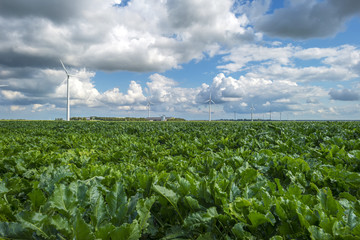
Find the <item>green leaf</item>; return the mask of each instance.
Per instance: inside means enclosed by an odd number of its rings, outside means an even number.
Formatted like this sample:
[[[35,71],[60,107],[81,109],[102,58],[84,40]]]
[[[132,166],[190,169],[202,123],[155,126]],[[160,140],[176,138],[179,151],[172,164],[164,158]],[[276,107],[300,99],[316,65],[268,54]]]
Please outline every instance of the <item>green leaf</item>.
[[[33,211],[39,211],[40,206],[44,205],[46,201],[46,199],[43,193],[40,189],[34,189],[33,191],[28,194],[31,201],[31,207]]]
[[[141,236],[141,234],[137,220],[135,220],[130,224],[126,223],[120,226],[121,227],[116,227],[110,234],[112,239],[121,240],[138,240]]]
[[[275,212],[279,218],[283,221],[286,221],[287,219],[287,215],[285,211],[282,207],[279,200],[276,200],[276,205]]]
[[[85,222],[82,217],[81,217],[79,212],[77,212],[76,216],[76,220],[74,221],[73,228],[74,239],[78,240],[82,240],[86,239],[87,240],[94,240],[95,238],[95,237],[91,229],[90,225]]]
[[[343,212],[343,210],[339,203],[333,198],[332,193],[330,189],[321,189],[318,194],[318,198],[320,202],[322,207],[327,213],[332,215],[333,216],[337,216],[337,214],[339,211]]]
[[[139,201],[137,203],[136,207],[139,218],[138,217],[139,227],[140,231],[146,230],[147,226],[148,228],[148,224],[147,222],[151,215],[150,210],[152,206],[155,201],[155,197],[153,195],[153,197],[146,199],[139,199]]]
[[[213,238],[211,233],[204,233],[206,234],[202,234],[196,239],[199,240],[205,240],[214,239],[214,236]]]
[[[232,233],[238,238],[236,239],[251,239],[255,240],[256,239],[255,237],[251,235],[251,233],[245,230],[244,229],[245,224],[243,223],[236,223],[232,229]]]
[[[98,229],[95,233],[96,239],[109,240],[111,232],[115,229],[115,225],[114,227],[111,223],[106,223],[98,228]]]
[[[173,206],[181,220],[183,223],[183,219],[177,206],[177,203],[179,199],[179,197],[175,192],[170,189],[168,189],[164,187],[157,185],[154,184],[153,187],[154,191],[161,195],[163,197]]]
[[[343,192],[339,194],[340,199],[341,198],[344,198],[350,201],[355,202],[357,201],[357,198],[353,196],[347,192]]]
[[[200,209],[200,206],[198,201],[192,197],[190,196],[186,196],[185,195],[184,200],[188,205],[192,211],[196,211],[196,210]]]
[[[0,182],[0,195],[4,193],[6,193],[10,190],[7,188],[6,187],[5,182]]]
[[[46,238],[49,238],[48,234],[43,230],[43,227],[46,220],[47,222],[47,216],[40,213],[34,212],[22,212],[17,215],[17,217],[18,221],[23,224],[24,227],[34,230],[37,234],[42,236]]]
[[[72,234],[72,229],[70,226],[69,221],[65,220],[62,216],[58,215],[57,215],[50,217],[50,225],[54,226],[56,229],[58,231],[68,238],[71,238]]]
[[[249,218],[251,222],[253,227],[256,227],[267,222],[271,223],[273,226],[273,224],[272,220],[267,217],[263,214],[255,211],[249,213],[248,218]]]
[[[108,212],[110,215],[112,220],[110,221],[116,226],[120,226],[123,222],[128,210],[127,203],[127,197],[122,185],[118,181],[118,183],[114,185],[110,192],[108,192],[106,196],[107,208]]]
[[[329,240],[333,239],[332,235],[331,235],[327,233],[322,229],[316,226],[310,226],[308,229],[311,235],[311,239],[316,240]]]
[[[106,206],[103,199],[102,195],[99,195],[97,199],[96,203],[92,208],[92,212],[90,216],[92,224],[95,228],[96,229],[101,225],[104,220],[106,220],[107,214],[106,210]]]
[[[21,224],[20,223],[8,222],[0,222],[0,237],[11,239],[31,239],[32,237],[32,232],[30,229],[26,228]]]
[[[358,225],[352,230],[352,234],[356,236],[360,237],[360,224]]]
[[[60,212],[68,217],[69,217],[75,214],[75,212],[77,205],[77,200],[73,192],[69,188],[62,184],[58,185],[56,185],[53,194],[50,198],[49,202],[51,206]]]
[[[268,240],[283,240],[283,237],[278,235],[272,237]]]

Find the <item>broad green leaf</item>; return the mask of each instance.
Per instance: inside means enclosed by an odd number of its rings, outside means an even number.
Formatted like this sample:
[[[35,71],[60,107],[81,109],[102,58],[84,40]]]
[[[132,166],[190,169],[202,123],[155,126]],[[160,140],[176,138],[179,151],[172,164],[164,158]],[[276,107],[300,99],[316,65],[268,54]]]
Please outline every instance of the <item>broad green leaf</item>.
[[[110,221],[116,226],[120,226],[123,222],[128,210],[127,203],[127,197],[122,185],[118,181],[113,187],[110,192],[108,192],[106,196],[107,208],[109,214],[112,220]]]
[[[41,206],[45,204],[46,200],[46,199],[43,193],[40,189],[34,189],[33,191],[28,194],[31,201],[31,206],[33,211],[38,211],[40,207]]]
[[[139,218],[138,217],[139,227],[140,231],[146,230],[149,224],[147,222],[151,215],[151,214],[150,210],[155,201],[155,197],[151,197],[151,198],[144,199],[140,199],[137,203],[136,207]]]
[[[90,217],[92,222],[92,224],[95,228],[96,229],[101,225],[104,220],[106,220],[107,214],[106,210],[106,206],[103,198],[101,194],[97,197],[97,201],[92,208],[92,212]]]
[[[184,200],[188,205],[192,211],[195,211],[199,209],[200,207],[199,202],[197,200],[190,196],[186,196],[185,195]]]
[[[177,203],[179,199],[179,197],[175,192],[170,189],[168,189],[164,187],[157,185],[154,184],[153,187],[154,191],[156,192],[166,199],[174,208],[178,214],[179,218],[180,216],[181,221],[183,221],[183,219],[178,208]]]
[[[356,236],[359,237],[360,237],[360,224],[358,225],[353,229],[351,233]]]
[[[277,185],[279,193],[282,195],[286,194],[285,193],[285,192],[282,186],[281,185],[280,180],[277,178],[275,178],[275,181]]]
[[[65,220],[64,217],[63,217],[59,215],[55,215],[50,218],[50,225],[54,226],[56,229],[58,231],[68,238],[71,238],[72,234],[72,229],[69,223],[69,221]]]
[[[214,239],[214,238],[211,233],[206,233],[201,235],[197,238],[195,239],[199,240],[209,240]]]
[[[344,198],[350,201],[355,202],[357,201],[357,198],[353,196],[347,192],[343,192],[339,194],[340,199],[341,198]]]
[[[287,215],[285,211],[281,205],[279,200],[276,200],[276,206],[275,211],[277,215],[282,221],[286,221],[287,219]]]
[[[77,205],[77,200],[73,192],[69,188],[62,184],[58,185],[56,185],[53,194],[50,198],[49,202],[51,206],[52,207],[69,217],[75,214],[75,212]]]
[[[254,240],[256,239],[255,236],[252,236],[251,233],[245,230],[244,231],[245,224],[243,223],[238,223],[236,224],[235,224],[231,231],[237,238],[238,239],[245,239]]]
[[[0,195],[4,193],[6,193],[10,190],[7,188],[6,188],[5,184],[6,183],[1,181],[0,184]]]
[[[111,216],[114,216],[119,208],[125,204],[127,203],[127,197],[122,185],[119,181],[118,183],[114,185],[110,192],[108,193],[106,197],[106,201],[108,205],[108,210]]]
[[[340,205],[333,197],[330,189],[321,189],[318,194],[318,198],[320,202],[322,207],[327,213],[332,215],[333,216],[337,216],[337,214],[339,211],[343,212],[343,210]]]
[[[333,239],[332,235],[331,235],[327,233],[322,229],[316,226],[310,226],[308,229],[308,230],[310,233],[311,239],[316,240],[329,240]]]
[[[25,228],[24,225],[20,224],[21,223],[7,222],[0,222],[0,238],[11,239],[31,239],[32,237],[32,232],[29,228]]]
[[[96,239],[109,240],[111,232],[115,229],[115,225],[114,227],[111,223],[106,223],[98,228],[98,229],[95,233]]]
[[[125,223],[119,227],[116,227],[110,234],[112,239],[121,240],[138,240],[141,236],[141,231],[140,231],[138,222],[135,219],[131,224]]]
[[[90,225],[85,222],[81,216],[79,212],[76,214],[76,218],[73,224],[73,229],[74,239],[79,240],[94,240],[95,238],[95,237],[91,229]]]
[[[40,213],[32,212],[22,212],[17,215],[18,221],[25,227],[34,230],[37,234],[46,238],[49,238],[49,236],[45,231],[43,228],[44,224],[46,224],[47,218],[47,216]]]
[[[273,225],[273,224],[272,220],[267,217],[263,214],[255,211],[249,213],[248,218],[249,218],[251,222],[253,227],[256,227],[264,223],[268,222]]]

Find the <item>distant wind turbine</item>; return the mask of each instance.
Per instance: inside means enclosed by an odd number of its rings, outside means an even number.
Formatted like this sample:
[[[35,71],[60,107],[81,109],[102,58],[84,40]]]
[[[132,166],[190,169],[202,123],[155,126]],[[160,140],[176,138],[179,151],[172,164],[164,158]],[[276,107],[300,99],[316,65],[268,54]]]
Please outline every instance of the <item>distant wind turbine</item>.
[[[150,107],[153,103],[149,101],[151,100],[147,99],[147,103],[148,113],[148,118],[150,118]]]
[[[70,121],[70,100],[69,81],[70,76],[73,76],[69,74],[63,63],[61,59],[59,59],[62,66],[66,74],[67,78],[66,81],[67,79],[67,109],[66,120],[69,121]]]
[[[252,103],[250,110],[251,110],[251,121],[253,121],[253,112],[255,109]]]
[[[211,121],[211,104],[215,104],[216,103],[212,100],[211,95],[211,90],[210,93],[209,100],[208,100],[205,102],[209,104],[209,121]]]

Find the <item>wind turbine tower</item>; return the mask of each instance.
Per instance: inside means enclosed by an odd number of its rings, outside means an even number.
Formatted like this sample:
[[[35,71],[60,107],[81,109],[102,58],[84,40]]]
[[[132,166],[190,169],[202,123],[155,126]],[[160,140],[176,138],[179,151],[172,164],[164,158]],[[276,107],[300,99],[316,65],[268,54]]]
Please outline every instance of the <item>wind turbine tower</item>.
[[[253,121],[253,112],[255,109],[252,103],[250,110],[251,110],[251,121]]]
[[[68,72],[60,58],[60,62],[66,74],[67,78],[66,81],[67,79],[67,109],[66,120],[69,121],[70,121],[70,99],[69,82],[70,74]]]
[[[205,102],[209,104],[209,121],[211,121],[211,104],[215,104],[216,103],[212,100],[211,95],[211,91],[210,94],[209,100],[208,100]]]
[[[148,114],[148,118],[150,118],[150,108],[151,104],[154,104],[152,103],[151,103],[149,99],[147,101]]]

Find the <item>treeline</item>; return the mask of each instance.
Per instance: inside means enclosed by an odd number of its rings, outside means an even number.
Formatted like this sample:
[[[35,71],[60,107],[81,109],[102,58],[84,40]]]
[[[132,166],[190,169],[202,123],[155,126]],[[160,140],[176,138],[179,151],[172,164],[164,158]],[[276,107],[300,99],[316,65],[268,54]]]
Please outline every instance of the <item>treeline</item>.
[[[93,116],[89,118],[85,117],[73,117],[69,120],[84,121],[88,120],[105,121],[149,121],[149,119],[145,118],[124,117],[101,117]],[[186,121],[185,119],[181,118],[169,118],[165,121]]]

